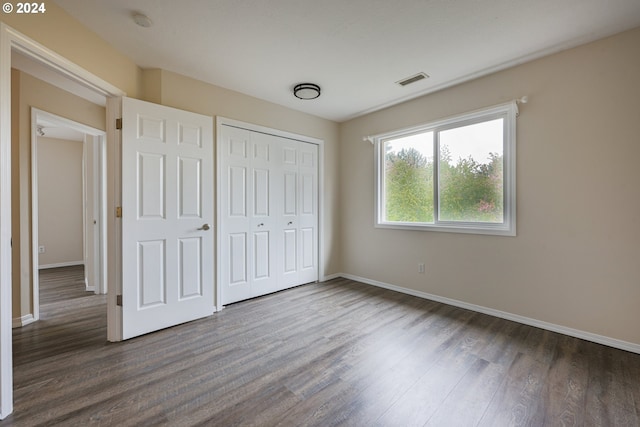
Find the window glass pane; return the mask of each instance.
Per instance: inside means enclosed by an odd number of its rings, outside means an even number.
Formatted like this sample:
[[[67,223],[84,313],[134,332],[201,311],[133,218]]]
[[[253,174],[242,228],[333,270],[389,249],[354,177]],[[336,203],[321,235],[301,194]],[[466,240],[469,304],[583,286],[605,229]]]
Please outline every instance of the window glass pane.
[[[504,119],[498,119],[442,131],[439,134],[440,141],[439,168],[439,221],[449,221],[502,223],[504,199],[503,184],[503,129]]]
[[[384,180],[385,220],[393,222],[411,222],[430,223],[434,222],[433,136],[433,132],[424,133],[398,138],[386,141],[383,145],[384,161]]]

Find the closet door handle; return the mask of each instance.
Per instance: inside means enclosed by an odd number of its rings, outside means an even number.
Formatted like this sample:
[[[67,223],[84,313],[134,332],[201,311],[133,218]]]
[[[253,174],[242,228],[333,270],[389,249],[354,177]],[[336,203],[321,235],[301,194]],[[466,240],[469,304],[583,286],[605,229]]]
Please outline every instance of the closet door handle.
[[[293,223],[294,222],[290,221],[286,224],[288,225],[292,225]]]
[[[206,231],[210,229],[210,225],[205,223],[202,227],[198,228],[198,230],[202,230]]]

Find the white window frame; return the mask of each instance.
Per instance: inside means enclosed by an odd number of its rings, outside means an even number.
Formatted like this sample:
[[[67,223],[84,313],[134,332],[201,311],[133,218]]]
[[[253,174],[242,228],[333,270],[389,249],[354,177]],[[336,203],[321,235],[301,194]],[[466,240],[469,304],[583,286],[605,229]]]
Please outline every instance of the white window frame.
[[[374,136],[376,181],[375,220],[375,227],[383,228],[478,234],[512,236],[516,236],[516,118],[518,114],[517,103],[513,101],[436,121],[413,127]],[[503,223],[444,221],[439,220],[438,170],[439,148],[439,132],[446,130],[497,119],[504,118],[503,163],[503,180],[504,202]],[[426,132],[434,132],[434,223],[425,223],[386,221],[385,216],[385,176],[384,171],[385,166],[384,143],[390,140]]]

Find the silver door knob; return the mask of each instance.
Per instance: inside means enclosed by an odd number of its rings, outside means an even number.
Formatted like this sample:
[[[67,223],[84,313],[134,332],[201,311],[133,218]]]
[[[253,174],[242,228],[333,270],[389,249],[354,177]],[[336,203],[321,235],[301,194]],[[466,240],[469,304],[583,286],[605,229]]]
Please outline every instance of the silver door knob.
[[[202,227],[198,228],[198,230],[202,230],[206,231],[210,229],[210,225],[205,223]]]

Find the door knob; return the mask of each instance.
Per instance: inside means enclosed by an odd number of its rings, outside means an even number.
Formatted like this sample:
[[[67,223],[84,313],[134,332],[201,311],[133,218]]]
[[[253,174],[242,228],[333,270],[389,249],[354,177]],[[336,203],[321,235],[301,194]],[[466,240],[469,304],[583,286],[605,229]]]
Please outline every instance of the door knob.
[[[204,230],[206,231],[210,229],[210,225],[205,223],[202,227],[198,228],[198,230]]]

